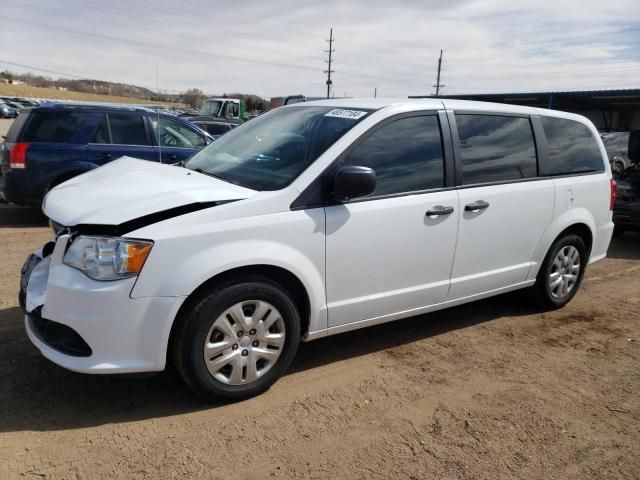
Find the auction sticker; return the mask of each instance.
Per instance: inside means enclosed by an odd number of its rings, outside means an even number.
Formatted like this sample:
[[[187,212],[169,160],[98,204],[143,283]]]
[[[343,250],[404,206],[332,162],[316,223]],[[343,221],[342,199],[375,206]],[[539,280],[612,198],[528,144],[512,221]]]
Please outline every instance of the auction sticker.
[[[353,119],[357,120],[364,116],[369,112],[363,111],[352,110],[342,109],[335,109],[326,113],[324,116],[329,117],[333,117]]]

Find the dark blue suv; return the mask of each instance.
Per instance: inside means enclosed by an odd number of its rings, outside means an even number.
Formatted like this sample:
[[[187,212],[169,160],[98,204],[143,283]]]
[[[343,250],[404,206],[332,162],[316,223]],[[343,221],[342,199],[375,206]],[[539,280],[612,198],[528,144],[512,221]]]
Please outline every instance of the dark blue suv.
[[[174,116],[155,112],[148,108],[102,104],[88,104],[47,102],[37,107],[23,111],[13,123],[9,130],[4,144],[0,145],[1,163],[0,195],[10,202],[27,205],[39,205],[48,190],[73,177],[123,156],[127,156],[165,163],[175,163],[185,160],[213,140],[209,134],[189,122]]]

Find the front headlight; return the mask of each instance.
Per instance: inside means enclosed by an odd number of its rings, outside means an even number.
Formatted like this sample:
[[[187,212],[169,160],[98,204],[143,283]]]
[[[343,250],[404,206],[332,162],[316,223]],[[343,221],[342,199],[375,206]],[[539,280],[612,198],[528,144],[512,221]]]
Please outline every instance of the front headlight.
[[[111,237],[79,236],[72,241],[64,256],[63,262],[68,265],[80,270],[92,279],[99,280],[116,280],[138,275],[153,245],[152,241],[132,240],[123,238]]]

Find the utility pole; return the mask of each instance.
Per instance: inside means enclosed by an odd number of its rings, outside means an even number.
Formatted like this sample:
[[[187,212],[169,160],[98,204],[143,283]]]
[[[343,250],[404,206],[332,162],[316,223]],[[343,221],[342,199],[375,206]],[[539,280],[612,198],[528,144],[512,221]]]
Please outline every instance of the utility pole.
[[[377,98],[377,87],[375,87],[374,90],[374,98]]]
[[[330,98],[330,92],[332,84],[331,75],[335,71],[331,69],[332,61],[332,53],[336,50],[333,47],[333,43],[334,41],[332,32],[333,30],[331,27],[330,32],[330,37],[327,41],[329,42],[329,49],[324,51],[328,54],[328,61],[324,61],[328,64],[328,70],[324,71],[324,73],[327,73],[327,78],[326,82],[327,88],[327,92],[326,99]]]
[[[434,86],[436,89],[435,94],[436,98],[439,94],[440,88],[442,88],[445,86],[440,83],[441,74],[441,70],[443,54],[443,50],[440,51],[440,56],[438,60],[437,76],[437,80],[435,85]]]

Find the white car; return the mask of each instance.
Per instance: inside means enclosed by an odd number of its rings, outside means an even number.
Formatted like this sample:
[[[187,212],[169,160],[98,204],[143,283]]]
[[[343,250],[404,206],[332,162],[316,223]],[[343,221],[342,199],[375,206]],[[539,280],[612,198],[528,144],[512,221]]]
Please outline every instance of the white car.
[[[193,156],[182,168],[124,157],[59,185],[47,194],[42,207],[54,226],[55,238],[32,255],[23,268],[21,304],[25,310],[27,334],[46,358],[68,369],[88,373],[161,371],[172,360],[187,384],[206,398],[242,399],[265,391],[286,371],[300,342],[437,310],[526,287],[544,308],[561,308],[575,295],[588,264],[605,257],[613,229],[612,212],[615,190],[605,150],[594,126],[584,117],[556,111],[486,103],[435,99],[386,101],[349,99],[301,103],[273,110],[237,128]]]

